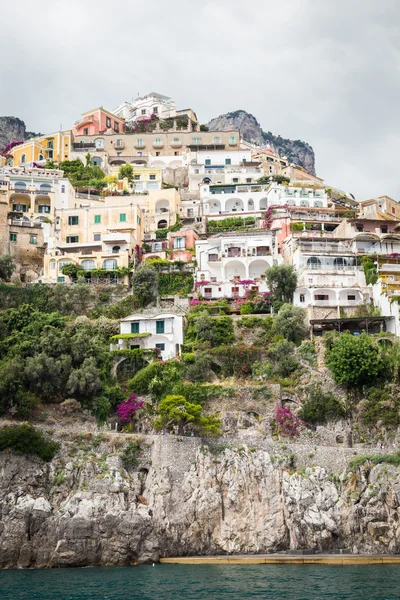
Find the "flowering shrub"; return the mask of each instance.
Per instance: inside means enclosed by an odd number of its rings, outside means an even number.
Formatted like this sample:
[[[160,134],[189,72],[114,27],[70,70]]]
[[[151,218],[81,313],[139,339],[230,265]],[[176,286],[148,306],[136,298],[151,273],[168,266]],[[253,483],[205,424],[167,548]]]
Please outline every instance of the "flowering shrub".
[[[15,142],[10,142],[0,153],[0,154],[4,156],[9,154],[11,149],[12,149],[16,146],[20,145],[24,143],[24,141],[13,141]]]
[[[189,304],[191,306],[196,306],[200,304],[202,302],[198,301],[200,300],[192,299]]]
[[[285,407],[277,406],[276,409],[276,422],[278,430],[281,435],[286,435],[292,437],[298,436],[300,428],[303,423],[289,408]]]
[[[144,401],[137,399],[137,396],[133,393],[128,399],[118,405],[116,413],[122,423],[128,423],[132,421],[136,416],[138,411],[143,408]]]

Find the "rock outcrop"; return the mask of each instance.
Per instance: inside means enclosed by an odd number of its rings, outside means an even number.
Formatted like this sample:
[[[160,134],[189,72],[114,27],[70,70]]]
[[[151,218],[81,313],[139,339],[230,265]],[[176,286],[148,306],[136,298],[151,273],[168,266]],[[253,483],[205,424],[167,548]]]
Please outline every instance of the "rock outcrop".
[[[22,120],[16,117],[4,116],[0,118],[0,152],[11,142],[19,141],[23,141],[39,135],[33,132],[27,132],[25,124]]]
[[[355,552],[400,552],[400,471],[395,467],[379,465],[369,469],[362,468],[352,474],[345,471],[335,475],[322,466],[294,468],[292,463],[298,459],[293,454],[277,456],[263,448],[203,446],[201,440],[159,437],[148,440],[147,447],[135,469],[125,470],[120,457],[109,453],[104,462],[104,447],[96,460],[94,451],[83,459],[69,458],[67,452],[49,464],[4,453],[0,455],[0,567],[49,567],[95,565],[123,565],[157,560],[161,557],[176,555],[273,552],[288,549],[312,549],[319,551],[348,548]],[[335,459],[347,461],[354,451],[335,451]],[[298,460],[304,462],[300,452]]]
[[[243,110],[236,111],[227,113],[212,119],[208,124],[210,131],[218,131],[239,130],[244,140],[251,142],[263,147],[268,145],[283,157],[286,156],[289,161],[305,168],[310,174],[315,175],[315,156],[313,148],[308,144],[299,140],[291,140],[283,138],[280,135],[276,136],[270,132],[263,131],[256,118],[251,114]]]

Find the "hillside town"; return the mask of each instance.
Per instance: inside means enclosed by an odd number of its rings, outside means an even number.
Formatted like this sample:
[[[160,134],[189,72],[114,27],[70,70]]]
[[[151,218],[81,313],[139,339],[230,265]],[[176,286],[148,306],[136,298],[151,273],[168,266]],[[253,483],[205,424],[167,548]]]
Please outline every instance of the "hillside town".
[[[101,107],[83,113],[70,129],[10,143],[0,155],[0,253],[11,255],[17,266],[12,281],[71,284],[76,280],[66,266],[73,264],[88,285],[94,276],[102,276],[104,281],[129,285],[131,274],[140,263],[151,263],[161,272],[192,275],[195,284],[187,289],[187,303],[228,301],[233,313],[243,306],[262,306],[261,312],[272,312],[265,273],[270,266],[292,265],[297,273],[297,287],[292,298],[295,305],[306,309],[311,335],[320,335],[326,330],[399,334],[400,258],[400,203],[386,196],[361,201],[281,156],[271,146],[259,147],[242,139],[239,131],[209,131],[207,126],[200,125],[193,109],[177,109],[174,100],[158,93],[150,93],[109,111]],[[174,355],[176,346],[174,341],[167,356]],[[172,285],[169,295],[180,294]]]

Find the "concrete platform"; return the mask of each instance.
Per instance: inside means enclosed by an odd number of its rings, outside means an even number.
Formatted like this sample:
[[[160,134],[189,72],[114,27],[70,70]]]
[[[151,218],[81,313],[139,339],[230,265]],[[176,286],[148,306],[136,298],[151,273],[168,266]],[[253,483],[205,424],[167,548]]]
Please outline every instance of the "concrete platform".
[[[173,557],[159,559],[161,564],[188,564],[192,565],[197,564],[266,564],[293,564],[297,565],[302,564],[340,565],[389,564],[400,564],[400,555],[383,555],[361,554],[357,555],[347,554],[326,554],[304,555],[272,554],[262,554],[258,555],[235,555],[201,556]]]

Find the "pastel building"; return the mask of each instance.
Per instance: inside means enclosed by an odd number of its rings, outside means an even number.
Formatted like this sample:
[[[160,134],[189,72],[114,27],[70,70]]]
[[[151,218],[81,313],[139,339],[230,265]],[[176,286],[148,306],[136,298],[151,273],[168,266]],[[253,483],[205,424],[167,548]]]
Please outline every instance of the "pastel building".
[[[161,358],[164,360],[172,359],[180,355],[180,349],[183,342],[183,316],[178,314],[156,308],[146,310],[129,316],[121,320],[120,325],[120,332],[124,337],[119,339],[117,343],[111,345],[110,350],[115,351],[129,349],[158,350]]]
[[[196,287],[206,299],[229,298],[244,297],[247,289],[251,289],[261,293],[269,291],[264,277],[266,270],[274,264],[273,253],[273,237],[271,232],[256,232],[248,233],[235,232],[211,236],[204,240],[197,240],[195,244],[196,252],[196,260],[198,265],[196,275]]]
[[[124,131],[125,123],[124,119],[117,116],[101,107],[82,113],[82,118],[75,123],[73,132],[75,136],[90,136],[108,132],[122,133]],[[82,143],[81,141],[76,143]]]
[[[156,115],[160,118],[165,119],[176,115],[176,105],[174,99],[156,92],[152,92],[143,96],[138,96],[131,102],[124,102],[113,110],[113,114],[126,120],[127,123],[135,122],[147,116]]]
[[[26,141],[22,144],[16,146],[9,152],[12,156],[12,162],[14,166],[22,166],[33,167],[33,163],[38,164],[44,164],[49,161],[54,161],[59,162],[70,159],[70,154],[72,147],[72,134],[70,130],[56,132],[45,136],[39,136]]]

